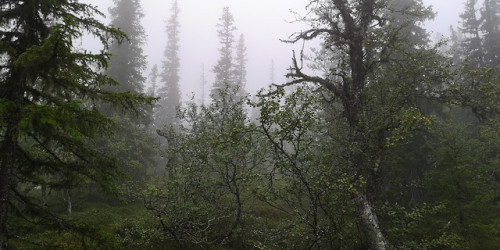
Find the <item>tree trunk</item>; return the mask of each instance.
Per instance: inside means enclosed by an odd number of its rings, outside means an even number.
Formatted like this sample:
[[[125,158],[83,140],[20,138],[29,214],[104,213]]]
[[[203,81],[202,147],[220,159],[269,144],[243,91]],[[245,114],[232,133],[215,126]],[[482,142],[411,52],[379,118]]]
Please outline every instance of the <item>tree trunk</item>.
[[[363,190],[357,195],[355,199],[357,208],[357,212],[361,219],[361,223],[363,231],[367,238],[368,244],[370,247],[370,249],[377,250],[382,250],[387,248],[387,244],[380,229],[378,224],[378,220],[368,199]]]
[[[9,167],[7,162],[5,162],[7,157],[3,157],[1,160],[0,179],[0,249],[7,249],[7,225],[6,227],[8,217],[9,201],[9,185],[10,181],[9,172]]]
[[[12,173],[15,159],[15,155],[16,147],[13,138],[15,138],[15,131],[10,125],[7,130],[6,135],[3,142],[3,147],[0,148],[1,155],[0,162],[0,249],[7,249],[8,247],[7,241],[8,237],[7,223],[10,204],[9,205],[10,197],[10,189],[12,185],[13,179]]]
[[[356,210],[357,214],[360,219],[363,232],[366,238],[370,250],[381,250],[387,248],[387,243],[379,226],[379,223],[375,211],[374,211],[370,201],[367,196],[367,191],[366,187],[358,187],[354,199],[356,206]],[[363,154],[358,152],[363,152],[362,148],[365,143],[363,133],[355,128],[357,127],[352,126],[350,136],[349,135],[351,145],[355,145],[356,148],[348,150],[349,159],[351,159],[351,163],[350,170],[354,180],[362,176],[370,180],[375,177],[370,175],[368,171],[362,167],[365,164]],[[353,124],[357,124],[357,115],[356,118],[349,117]],[[377,182],[368,181],[373,184]]]
[[[63,195],[64,202],[65,200],[67,204],[67,210],[68,216],[71,216],[72,214],[72,208],[71,193],[69,188],[67,189],[66,189]]]

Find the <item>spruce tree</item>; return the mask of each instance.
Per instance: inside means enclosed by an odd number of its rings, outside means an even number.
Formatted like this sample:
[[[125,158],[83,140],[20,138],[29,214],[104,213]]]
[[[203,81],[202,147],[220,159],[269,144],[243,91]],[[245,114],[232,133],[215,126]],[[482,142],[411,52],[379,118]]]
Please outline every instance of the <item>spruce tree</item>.
[[[484,35],[483,39],[484,60],[485,66],[490,67],[496,67],[500,66],[500,1],[496,0],[485,0],[482,7],[480,11],[481,15],[482,22],[480,28],[481,31]]]
[[[242,97],[246,95],[245,92],[245,88],[247,80],[246,78],[247,72],[246,68],[247,60],[247,52],[246,54],[247,49],[245,43],[244,35],[242,33],[239,38],[238,42],[236,46],[236,53],[234,69],[235,79],[235,84],[237,87],[239,96]]]
[[[147,79],[143,76],[143,72],[146,67],[146,59],[142,47],[146,37],[144,29],[140,22],[144,15],[139,0],[114,0],[114,5],[110,10],[112,26],[118,28],[126,34],[128,39],[125,43],[114,43],[110,51],[112,55],[109,67],[106,73],[121,84],[117,86],[111,86],[110,90],[120,93],[121,92],[142,93],[144,89],[144,84]]]
[[[449,40],[450,38],[450,45],[448,51],[452,57],[453,59],[453,63],[456,65],[464,61],[464,54],[461,46],[463,39],[463,34],[458,31],[451,26],[450,28],[450,32],[451,34]]]
[[[398,33],[398,39],[407,41],[407,44],[413,46],[413,49],[427,45],[430,41],[427,31],[420,25],[427,20],[433,18],[434,14],[429,7],[425,8],[422,0],[399,0],[397,1],[390,1],[387,8],[386,14],[391,26],[396,27],[401,30]]]
[[[158,128],[166,124],[173,124],[176,120],[176,108],[180,103],[179,73],[180,65],[180,60],[178,55],[179,51],[179,8],[176,0],[172,4],[171,10],[171,15],[167,23],[166,29],[167,35],[167,43],[164,54],[165,58],[162,64],[162,71],[160,75],[163,86],[158,90],[158,95],[161,99],[155,113],[155,120]]]
[[[122,44],[115,43],[110,47],[111,55],[111,59],[106,74],[120,83],[118,86],[107,86],[106,89],[117,93],[129,92],[132,93],[143,93],[146,79],[143,75],[146,65],[146,56],[144,55],[142,47],[145,40],[145,32],[140,20],[144,17],[140,0],[114,0],[114,6],[109,9],[111,16],[111,25],[121,30],[126,34],[128,39]],[[123,112],[113,109],[107,105],[103,105],[101,108],[105,114],[109,116],[119,125],[114,137],[109,140],[101,140],[102,151],[119,159],[119,163],[120,169],[134,180],[141,181],[146,175],[149,169],[153,167],[154,163],[154,149],[153,151],[150,135],[143,129],[151,124],[153,112],[151,107],[140,107],[140,115],[127,114],[123,115]]]
[[[215,74],[215,81],[212,88],[211,93],[211,97],[214,99],[218,99],[220,96],[220,91],[224,91],[230,88],[234,88],[235,79],[234,72],[233,52],[234,40],[234,34],[233,34],[236,29],[234,25],[234,19],[232,15],[229,10],[229,7],[225,7],[217,25],[217,33],[221,47],[219,49],[219,58],[217,64],[214,66],[213,71]]]
[[[9,218],[14,215],[26,218],[37,217],[40,223],[57,221],[56,225],[69,225],[49,212],[41,201],[29,192],[21,192],[19,188],[43,186],[55,190],[62,190],[82,180],[92,180],[100,184],[103,189],[109,192],[114,192],[113,180],[119,176],[115,160],[95,148],[95,138],[108,135],[113,127],[113,122],[98,111],[97,106],[103,102],[118,107],[135,110],[137,105],[152,100],[141,95],[126,93],[115,93],[104,90],[102,86],[118,83],[100,72],[106,68],[109,57],[109,42],[113,37],[123,41],[124,34],[115,28],[103,24],[93,17],[101,14],[95,7],[76,1],[29,1],[9,0],[0,2],[0,52],[2,56],[0,78],[0,248],[8,249],[9,237],[18,225],[12,224]],[[84,31],[98,38],[103,45],[102,52],[94,54],[88,51],[76,49],[72,45],[82,38]]]
[[[465,4],[465,8],[464,12],[460,16],[461,20],[461,24],[459,29],[462,33],[464,35],[464,39],[462,41],[463,53],[467,55],[467,58],[474,67],[480,67],[483,63],[483,54],[481,38],[480,33],[481,20],[477,16],[477,10],[475,6],[478,0],[468,0]]]
[[[147,94],[152,96],[156,96],[157,92],[157,82],[159,74],[157,65],[155,64],[152,68],[150,73],[149,76],[149,81],[151,85],[147,92]]]

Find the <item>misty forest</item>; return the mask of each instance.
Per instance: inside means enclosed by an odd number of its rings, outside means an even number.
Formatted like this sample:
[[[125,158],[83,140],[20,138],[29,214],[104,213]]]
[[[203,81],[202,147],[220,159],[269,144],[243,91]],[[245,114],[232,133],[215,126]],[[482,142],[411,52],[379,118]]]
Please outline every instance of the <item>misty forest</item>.
[[[285,77],[258,83],[248,81],[249,52],[245,30],[239,28],[230,7],[220,8],[215,27],[214,65],[207,65],[196,97],[184,98],[181,85],[183,60],[179,53],[183,45],[182,1],[168,1],[160,31],[164,36],[161,64],[152,64],[143,51],[148,38],[141,20],[146,16],[140,0],[114,0],[108,10],[79,0],[0,0],[0,249],[499,249],[500,240],[500,0],[460,0],[459,21],[449,28],[450,33],[436,39],[424,24],[439,14],[421,0],[309,0],[293,21],[306,27],[281,40],[283,47],[294,43],[299,49],[290,50],[286,68],[272,67],[258,74],[267,76],[274,70]],[[264,85],[259,92],[247,91],[250,84]],[[87,47],[83,39],[89,38],[100,45]],[[198,75],[199,68],[189,71]]]

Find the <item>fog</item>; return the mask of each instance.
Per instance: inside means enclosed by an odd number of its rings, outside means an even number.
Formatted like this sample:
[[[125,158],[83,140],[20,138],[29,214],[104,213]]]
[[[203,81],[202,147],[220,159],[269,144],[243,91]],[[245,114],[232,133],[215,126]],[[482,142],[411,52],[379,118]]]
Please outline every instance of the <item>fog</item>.
[[[171,0],[88,0],[52,1],[2,0],[0,7],[0,195],[0,249],[271,249],[497,249],[500,244],[500,163],[500,0],[464,0],[389,0],[391,5],[379,6],[387,0],[176,0],[172,19]],[[111,37],[122,38],[123,33],[109,27],[110,22],[129,32],[131,44],[120,46]],[[313,28],[294,20],[308,18],[306,6],[311,3]],[[115,20],[95,14],[90,2],[107,15],[111,7]],[[240,34],[245,36],[247,64],[242,61]],[[254,105],[247,104],[240,86],[245,83]],[[435,19],[407,24],[433,15],[422,4],[434,7]],[[288,89],[267,87],[272,83],[294,85]],[[298,44],[283,43],[299,34]],[[205,94],[202,98],[201,75],[205,75]],[[150,89],[152,74],[157,92]],[[379,28],[384,17],[394,17]],[[261,87],[266,89],[263,95],[254,96]],[[435,49],[443,40],[451,42]],[[108,65],[109,53],[115,53]],[[144,97],[147,93],[161,98]]]
[[[293,1],[281,0],[266,1],[262,0],[249,1],[245,0],[212,0],[208,1],[194,0],[180,0],[178,4],[180,9],[180,39],[181,77],[180,84],[184,99],[200,86],[201,81],[202,65],[204,65],[207,84],[210,85],[213,79],[211,71],[217,60],[219,43],[216,33],[216,25],[224,7],[228,5],[234,17],[236,27],[235,38],[244,33],[247,50],[247,91],[253,93],[270,82],[270,71],[271,59],[275,62],[275,74],[276,80],[283,79],[279,77],[284,75],[290,61],[292,49],[300,49],[301,45],[287,45],[279,41],[304,27],[301,23],[288,23],[295,18],[289,9],[304,12],[306,0],[297,0]],[[151,65],[160,63],[166,38],[164,30],[164,24],[169,12],[170,3],[159,4],[152,0],[143,0],[143,6],[145,14],[144,23],[149,39],[145,51],[148,55],[148,60]]]
[[[263,87],[269,85],[271,77],[271,61],[274,61],[274,77],[277,82],[285,82],[284,76],[291,60],[292,50],[298,50],[302,49],[302,44],[285,44],[279,39],[286,39],[293,33],[307,28],[303,23],[293,22],[296,14],[305,15],[307,0],[208,0],[179,0],[180,16],[180,48],[179,55],[181,59],[180,84],[183,102],[187,100],[195,93],[196,99],[200,101],[202,66],[204,66],[206,84],[205,89],[209,89],[213,79],[212,69],[218,58],[218,39],[216,33],[216,25],[222,13],[222,8],[228,6],[234,17],[236,27],[235,38],[244,33],[247,50],[247,80],[246,90],[250,93],[254,93]],[[148,68],[143,74],[147,76],[152,65],[161,63],[166,42],[165,24],[170,14],[171,1],[143,0],[141,2],[145,16],[142,20],[147,36],[147,40],[144,47],[144,52],[147,57]],[[450,26],[458,26],[459,16],[463,9],[463,1],[451,0],[424,0],[425,5],[432,5],[434,10],[437,14],[436,18],[424,23],[433,39],[449,34]],[[101,1],[86,0],[96,5],[107,15],[108,9],[112,4],[112,0]],[[304,45],[308,48],[318,46],[313,42]]]

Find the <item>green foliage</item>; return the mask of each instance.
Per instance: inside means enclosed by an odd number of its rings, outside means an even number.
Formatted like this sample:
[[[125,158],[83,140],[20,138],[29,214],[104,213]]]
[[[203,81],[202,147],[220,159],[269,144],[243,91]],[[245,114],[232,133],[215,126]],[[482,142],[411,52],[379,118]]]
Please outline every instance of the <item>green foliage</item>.
[[[289,42],[321,38],[323,48],[318,53],[315,68],[325,71],[323,76],[312,76],[305,73],[302,67],[302,51],[300,63],[294,55],[288,85],[307,82],[319,85],[323,90],[316,91],[331,101],[332,105],[323,107],[325,112],[330,112],[322,118],[333,123],[323,131],[333,131],[336,136],[326,139],[330,145],[323,143],[323,154],[331,154],[330,163],[337,171],[330,171],[330,176],[345,177],[348,185],[352,185],[351,199],[356,201],[357,215],[369,248],[384,249],[391,243],[395,247],[408,247],[405,243],[417,247],[446,247],[453,248],[464,244],[468,246],[473,238],[458,230],[444,228],[445,220],[453,225],[453,221],[447,213],[454,209],[470,207],[469,203],[459,204],[443,197],[452,198],[452,194],[469,195],[461,200],[472,202],[476,199],[483,200],[475,188],[495,190],[493,182],[478,178],[488,171],[474,152],[478,145],[471,145],[459,153],[466,156],[463,160],[448,150],[440,151],[440,145],[422,145],[422,137],[435,120],[421,107],[433,105],[431,100],[471,106],[474,113],[482,115],[489,119],[496,114],[497,85],[492,71],[479,72],[475,81],[460,81],[473,76],[477,72],[455,71],[448,59],[438,54],[438,49],[427,46],[427,33],[413,23],[423,21],[432,16],[430,9],[424,8],[421,1],[399,1],[394,3],[383,1],[366,1],[348,3],[340,1],[311,1],[309,7],[312,14],[304,19],[312,28],[298,33]],[[404,212],[399,214],[405,222],[422,218],[415,227],[404,233],[406,237],[396,234],[405,228],[386,226],[395,219],[380,215],[380,231],[376,214],[380,214],[384,198],[391,206],[397,201],[410,202],[402,207]],[[286,148],[283,144],[295,138],[291,130],[276,120],[275,126],[283,132],[281,141],[276,139],[274,145],[279,148]],[[409,155],[402,149],[409,149],[413,153],[429,158],[439,156],[442,169],[436,170],[429,166],[438,162],[428,162]],[[278,112],[280,105],[276,102],[262,109],[262,113]],[[417,236],[413,242],[410,235],[423,229],[431,237],[422,241],[422,235]],[[462,165],[459,176],[444,166]],[[427,208],[417,209],[427,201],[432,207],[442,205],[439,211]],[[447,136],[432,132],[433,139],[448,140]],[[424,193],[414,200],[401,196]],[[425,223],[434,218],[435,224],[425,229]],[[431,192],[450,190],[441,197]],[[446,177],[429,177],[438,172]],[[287,194],[299,189],[295,187],[289,190],[285,189]],[[325,138],[322,133],[312,132],[317,136]],[[461,133],[463,140],[472,138]],[[403,162],[400,157],[405,157],[411,162]],[[294,118],[283,112],[290,121]],[[445,186],[437,185],[442,179]],[[317,162],[315,166],[324,171]],[[423,143],[432,143],[429,138]],[[395,149],[400,155],[392,154]],[[391,241],[385,242],[384,235]],[[401,238],[407,242],[397,242]],[[492,244],[484,242],[484,247]]]
[[[109,42],[124,39],[123,33],[96,20],[92,15],[101,14],[92,6],[74,1],[25,1],[21,3],[1,2],[0,23],[4,24],[0,30],[0,38],[3,48],[0,52],[8,57],[2,66],[0,86],[1,113],[0,184],[0,247],[7,247],[6,238],[10,231],[16,228],[6,222],[13,216],[43,217],[40,223],[50,224],[56,221],[65,221],[50,213],[38,198],[19,191],[23,187],[40,187],[52,189],[69,189],[89,180],[97,182],[106,192],[116,194],[116,188],[112,182],[121,176],[117,168],[116,160],[95,149],[96,137],[109,136],[114,125],[113,121],[103,116],[96,108],[97,103],[103,102],[119,108],[137,111],[138,105],[151,104],[153,100],[142,95],[113,93],[103,90],[102,86],[117,83],[100,72],[107,67]],[[100,53],[95,54],[75,49],[72,44],[86,32],[100,39],[104,48]]]
[[[248,197],[247,190],[256,179],[256,170],[264,162],[265,152],[259,141],[259,135],[255,133],[255,126],[249,124],[243,109],[244,100],[239,99],[229,88],[219,94],[220,98],[210,105],[198,107],[193,103],[181,112],[179,117],[183,125],[178,128],[173,127],[158,132],[167,139],[166,163],[165,176],[158,179],[145,189],[144,194],[146,201],[146,207],[150,210],[159,218],[165,237],[175,240],[181,247],[190,244],[201,246],[215,243],[223,245],[234,241],[238,236],[244,215],[244,205]]]
[[[330,151],[337,145],[328,143],[331,139],[328,131],[334,126],[324,123],[328,118],[324,112],[324,107],[330,105],[325,103],[317,95],[312,88],[306,85],[298,85],[293,92],[287,95],[282,88],[273,89],[267,94],[261,94],[260,100],[255,105],[261,109],[261,115],[260,120],[262,133],[266,135],[272,149],[271,167],[262,174],[262,180],[267,184],[257,186],[254,191],[257,198],[288,215],[274,228],[280,233],[274,236],[274,241],[282,247],[304,248],[319,247],[335,248],[353,246],[359,243],[359,237],[355,232],[355,223],[351,222],[354,211],[350,196],[356,193],[357,182],[351,182],[341,171],[341,160]],[[365,183],[363,179],[359,179],[359,184]]]
[[[394,167],[389,169],[385,193],[391,196],[385,196],[386,201],[383,206],[381,219],[387,223],[385,226],[387,234],[393,244],[398,247],[453,249],[459,248],[476,249],[494,249],[499,239],[496,217],[500,211],[496,200],[499,195],[498,183],[494,176],[498,168],[491,157],[497,153],[490,154],[491,150],[495,150],[496,146],[490,142],[493,137],[491,133],[486,137],[478,136],[478,130],[472,127],[466,127],[450,121],[446,123],[436,123],[425,132],[419,135],[389,157],[389,161],[396,160]],[[491,131],[490,126],[483,126],[480,131]]]
[[[116,125],[115,127],[115,131],[111,137],[107,138],[102,138],[98,141],[100,150],[105,153],[105,154],[118,160],[118,165],[119,169],[134,181],[144,181],[152,172],[156,164],[155,157],[157,153],[157,144],[150,133],[143,128],[137,126],[127,117],[114,116],[112,118]]]
[[[499,195],[498,183],[491,174],[498,171],[498,166],[489,162],[491,159],[487,153],[490,149],[485,145],[483,140],[463,128],[444,126],[444,128],[436,131],[442,135],[438,137],[444,139],[432,145],[435,150],[435,169],[428,171],[426,176],[429,195],[434,199],[442,202],[447,205],[447,210],[442,213],[440,217],[447,222],[447,231],[461,236],[470,248],[491,248],[499,243],[499,231],[495,229],[499,221],[492,218],[500,212],[499,204],[495,200]]]
[[[444,101],[448,102],[451,106],[461,106],[470,107],[475,116],[481,121],[487,121],[494,118],[499,112],[499,108],[500,84],[497,69],[493,68],[475,68],[467,64],[462,64],[455,72],[455,81],[444,91],[443,96]]]
[[[378,232],[382,247],[402,249],[495,249],[500,243],[500,155],[500,137],[498,71],[487,67],[496,60],[495,54],[476,56],[478,66],[473,60],[475,47],[469,49],[470,58],[462,65],[464,54],[454,60],[438,53],[440,44],[430,48],[426,31],[418,25],[434,14],[418,0],[392,1],[361,1],[345,4],[341,1],[311,1],[311,30],[299,33],[296,41],[320,38],[323,45],[312,60],[312,68],[325,74],[317,77],[305,75],[296,57],[289,77],[294,90],[288,92],[281,86],[262,91],[253,103],[243,97],[245,51],[243,41],[239,44],[237,63],[232,62],[233,18],[226,7],[218,30],[222,45],[220,59],[214,70],[217,76],[211,105],[201,106],[191,103],[178,110],[178,122],[158,128],[159,142],[143,129],[146,122],[118,116],[106,117],[97,110],[103,104],[148,116],[143,104],[154,100],[139,94],[143,62],[140,47],[144,35],[138,21],[142,15],[137,1],[122,0],[111,10],[115,25],[129,34],[128,45],[113,44],[114,59],[107,73],[111,74],[131,60],[125,79],[110,79],[102,73],[109,59],[107,38],[125,39],[124,33],[93,20],[94,7],[71,1],[27,1],[23,8],[13,4],[0,18],[0,52],[7,57],[0,75],[0,248],[7,246],[5,239],[10,234],[9,246],[28,249],[52,248],[127,249],[287,249],[364,249],[381,247],[373,241],[373,232]],[[170,21],[168,51],[169,83],[177,81],[177,8],[175,3]],[[492,49],[495,19],[474,21],[474,9],[469,6],[466,25],[469,33],[481,28],[480,45]],[[71,45],[86,29],[103,40],[105,50],[98,54],[78,51]],[[108,192],[123,195],[128,204],[111,201],[97,190],[96,182]],[[159,159],[155,146],[161,146],[164,174],[152,176]],[[259,121],[249,121],[246,104],[260,110]],[[485,1],[481,17],[495,14],[494,1]],[[105,86],[128,83],[127,90],[109,92]],[[13,30],[9,22],[19,22],[18,30]],[[123,48],[132,49],[134,54],[121,53]],[[123,174],[130,176],[132,180],[122,181]],[[136,15],[129,21],[124,13]],[[352,24],[348,18],[360,15]],[[71,204],[73,213],[65,214]]]
[[[86,201],[81,203],[73,214],[70,220],[72,225],[77,227],[66,227],[63,231],[55,225],[49,226],[40,223],[34,226],[26,224],[19,218],[14,222],[24,226],[17,227],[16,232],[23,236],[12,241],[12,247],[21,247],[25,249],[50,249],[54,248],[71,249],[137,249],[147,247],[156,247],[161,246],[162,240],[161,233],[156,226],[157,220],[153,217],[140,205],[112,206],[106,204]],[[57,197],[51,196],[52,200]]]

